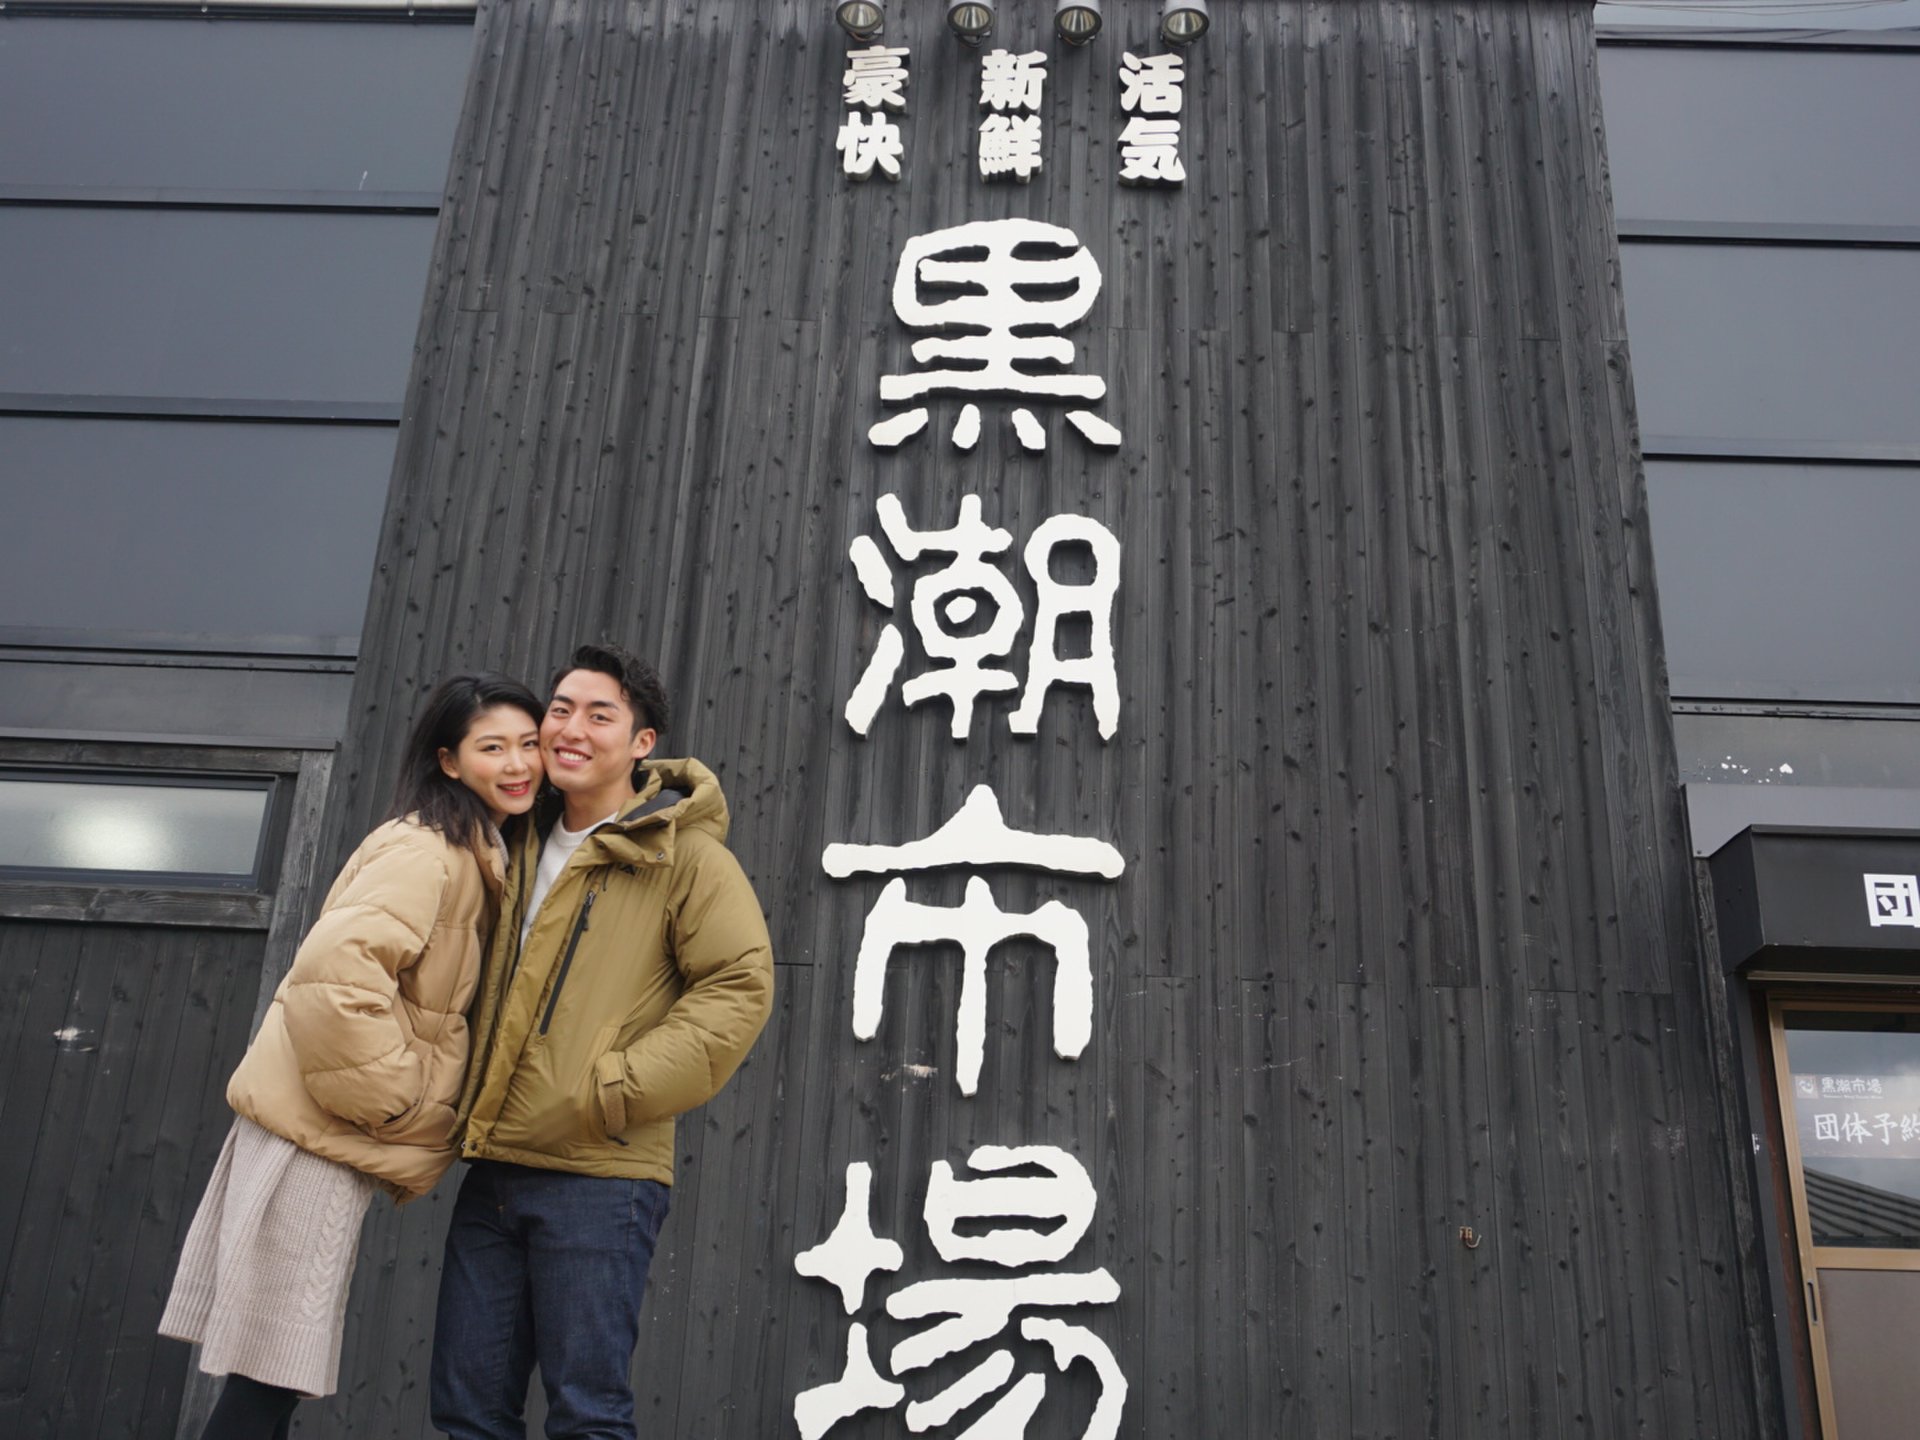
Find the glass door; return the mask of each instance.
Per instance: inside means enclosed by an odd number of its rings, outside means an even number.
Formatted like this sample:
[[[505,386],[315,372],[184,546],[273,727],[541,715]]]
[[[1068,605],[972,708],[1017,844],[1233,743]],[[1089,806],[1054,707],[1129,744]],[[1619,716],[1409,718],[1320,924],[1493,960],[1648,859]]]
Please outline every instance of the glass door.
[[[1825,1440],[1912,1440],[1920,1410],[1920,1370],[1913,1343],[1920,1330],[1920,1005],[1832,1000],[1776,999],[1769,1010],[1791,1184],[1803,1293]]]

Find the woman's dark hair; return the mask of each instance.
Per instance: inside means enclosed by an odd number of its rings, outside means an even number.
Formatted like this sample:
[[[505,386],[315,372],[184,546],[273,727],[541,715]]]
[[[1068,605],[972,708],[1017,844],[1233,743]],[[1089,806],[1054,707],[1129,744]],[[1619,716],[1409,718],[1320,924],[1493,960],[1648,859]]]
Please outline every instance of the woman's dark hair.
[[[472,846],[488,834],[489,816],[485,803],[464,784],[448,776],[440,766],[440,750],[456,751],[477,716],[495,706],[506,705],[522,710],[537,726],[545,709],[526,686],[498,672],[480,672],[449,675],[428,696],[406,741],[388,820],[412,816],[456,846]]]

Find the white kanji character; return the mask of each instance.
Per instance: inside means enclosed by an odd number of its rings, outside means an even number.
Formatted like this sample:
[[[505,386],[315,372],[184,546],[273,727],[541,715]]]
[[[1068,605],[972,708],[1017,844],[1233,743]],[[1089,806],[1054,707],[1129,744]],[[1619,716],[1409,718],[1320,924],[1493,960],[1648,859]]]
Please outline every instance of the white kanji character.
[[[893,1409],[906,1397],[904,1388],[880,1375],[871,1359],[866,1325],[857,1322],[850,1327],[846,1362],[840,1378],[799,1393],[794,1400],[794,1418],[803,1440],[817,1440],[840,1421],[868,1409]]]
[[[1869,1137],[1866,1125],[1857,1113],[1847,1113],[1842,1123],[1842,1138],[1849,1143],[1864,1144]]]
[[[1176,53],[1139,57],[1130,52],[1123,52],[1120,75],[1121,87],[1121,108],[1125,113],[1176,114],[1183,108],[1184,58]]]
[[[1090,1229],[1098,1197],[1083,1162],[1058,1147],[982,1145],[969,1155],[967,1164],[986,1179],[957,1180],[946,1161],[932,1165],[923,1213],[929,1234],[943,1260],[980,1260],[1012,1269],[1063,1261]],[[887,1298],[884,1309],[897,1321],[931,1321],[895,1345],[887,1357],[888,1370],[901,1377],[1006,1333],[1019,1311],[1115,1304],[1120,1287],[1105,1268],[1077,1273],[1055,1271],[990,1278],[934,1279],[907,1286]],[[1045,1370],[1016,1378],[1013,1354],[1002,1346],[949,1381],[938,1394],[906,1405],[906,1426],[916,1434],[939,1428],[993,1397],[967,1429],[968,1436],[1022,1436],[1047,1395]],[[875,1366],[867,1324],[850,1325],[841,1376],[797,1394],[792,1411],[803,1440],[819,1440],[832,1426],[865,1410],[893,1410],[907,1394]],[[1076,1360],[1091,1365],[1100,1393],[1080,1440],[1115,1440],[1129,1387],[1107,1344],[1086,1327],[1027,1314],[1018,1323],[1021,1338],[1048,1349],[1053,1369],[1065,1373]],[[796,1259],[796,1269],[840,1285],[851,1315],[879,1256],[867,1219],[872,1168],[858,1161],[848,1167],[848,1206],[830,1239]],[[838,1245],[842,1248],[830,1263],[815,1262]],[[1005,1173],[1029,1168],[1045,1172],[1038,1177]],[[1016,1221],[980,1229],[977,1221]]]
[[[909,707],[940,695],[952,705],[951,735],[964,740],[979,696],[1019,689],[1019,679],[1010,671],[985,664],[988,659],[1009,657],[1024,618],[1024,606],[1010,581],[984,558],[1008,549],[1012,540],[1006,531],[984,525],[978,496],[962,498],[958,524],[945,531],[916,531],[909,525],[897,496],[885,496],[875,505],[884,531],[897,554],[910,561],[929,551],[954,556],[946,567],[917,581],[912,592],[911,615],[923,648],[931,658],[950,662],[911,679],[902,688],[902,698]],[[846,718],[857,733],[865,734],[904,657],[904,645],[897,628],[889,623],[846,707]],[[892,607],[891,578],[873,540],[863,535],[851,547],[857,572],[871,599]],[[976,595],[984,595],[994,611],[990,624],[972,634],[964,630],[980,611]]]
[[[1000,394],[1042,398],[1098,399],[1106,393],[1103,378],[1065,372],[1075,358],[1075,344],[1061,332],[1088,314],[1101,288],[1100,266],[1073,230],[1032,219],[973,222],[913,237],[904,248],[895,272],[892,295],[895,312],[911,328],[939,332],[913,343],[914,361],[953,360],[962,365],[881,376],[881,398],[889,404],[935,394]],[[875,445],[894,447],[925,427],[929,413],[923,405],[872,425],[868,436]],[[1089,410],[1074,409],[1066,413],[1067,422],[1092,444],[1111,449],[1121,443],[1121,432]],[[954,445],[969,450],[979,438],[979,408],[967,406],[953,430]],[[1014,419],[1026,448],[1044,444],[1044,430],[1031,415],[1016,411]]]
[[[844,100],[848,106],[901,111],[906,106],[905,91],[909,76],[904,63],[910,53],[907,47],[886,47],[876,44],[866,49],[847,52],[849,67],[843,74]]]
[[[955,740],[966,740],[980,696],[1020,688],[1017,677],[984,661],[1009,656],[1024,617],[1022,602],[1006,577],[984,560],[1007,549],[1008,535],[981,522],[978,496],[963,497],[959,524],[947,531],[919,532],[909,526],[897,496],[886,496],[877,503],[882,528],[898,553],[911,560],[928,551],[954,555],[950,565],[916,582],[910,607],[915,629],[929,658],[950,661],[908,681],[900,693],[909,707],[940,695],[951,702],[950,732]],[[1024,561],[1040,595],[1024,693],[1008,724],[1014,734],[1036,734],[1045,698],[1055,684],[1087,685],[1092,691],[1095,718],[1103,741],[1115,734],[1120,703],[1112,637],[1112,610],[1118,587],[1119,543],[1112,533],[1088,516],[1052,516],[1037,529],[1024,549]],[[905,645],[898,627],[889,623],[845,706],[844,717],[857,734],[866,735],[905,658]],[[892,611],[896,602],[892,575],[878,545],[868,536],[857,536],[848,549],[857,575],[869,598]],[[1059,548],[1085,546],[1094,556],[1094,576],[1087,584],[1069,584],[1054,577],[1051,563]],[[1058,654],[1058,631],[1063,618],[1085,614],[1091,627],[1088,654],[1069,658]],[[979,595],[994,606],[991,623],[975,632],[967,629],[979,613]]]
[[[1041,122],[1038,116],[1010,116],[995,114],[983,121],[979,133],[979,166],[982,177],[991,178],[1011,174],[1024,183],[1041,168]]]
[[[1062,1149],[1046,1146],[979,1146],[968,1158],[968,1167],[993,1178],[960,1180],[945,1160],[933,1163],[923,1214],[928,1232],[941,1259],[948,1261],[975,1260],[1011,1268],[1065,1260],[1091,1226],[1098,1197],[1083,1165]],[[959,1221],[1003,1220],[1048,1221],[1052,1228],[1041,1230],[1027,1225],[995,1226],[962,1235]],[[1006,1176],[995,1173],[1030,1166],[1049,1172],[1045,1177]]]
[[[1021,1333],[1026,1340],[1047,1343],[1056,1369],[1064,1373],[1075,1358],[1083,1359],[1093,1366],[1101,1384],[1101,1394],[1080,1440],[1116,1440],[1129,1386],[1109,1347],[1085,1327],[1072,1326],[1063,1321],[1039,1317],[1028,1317],[1022,1320]]]
[[[1044,522],[1030,538],[1024,552],[1025,563],[1038,588],[1039,600],[1029,658],[1027,684],[1021,702],[1009,718],[1009,729],[1016,734],[1037,734],[1040,711],[1049,688],[1058,683],[1087,685],[1092,691],[1096,722],[1103,741],[1111,738],[1117,726],[1119,699],[1116,664],[1112,639],[1112,606],[1118,590],[1120,547],[1112,532],[1087,516],[1057,515]],[[1085,585],[1069,586],[1052,577],[1052,556],[1058,547],[1085,545],[1094,553],[1094,578]],[[1091,626],[1091,642],[1087,656],[1068,659],[1057,654],[1058,623],[1068,615],[1087,615]]]
[[[1176,185],[1184,182],[1186,173],[1178,153],[1180,122],[1176,120],[1151,120],[1136,116],[1120,132],[1122,168],[1119,177],[1123,183]]]
[[[993,1338],[1005,1329],[1017,1308],[1112,1304],[1119,1299],[1119,1287],[1104,1267],[1085,1274],[1049,1273],[1002,1277],[935,1279],[912,1284],[888,1297],[886,1310],[895,1319],[912,1320],[938,1316],[951,1317],[896,1344],[890,1354],[890,1368],[896,1375],[921,1369],[950,1354]]]
[[[1835,1113],[1818,1113],[1813,1116],[1816,1141],[1836,1142],[1840,1141],[1839,1126],[1839,1116]]]
[[[1000,911],[984,879],[970,878],[963,903],[958,907],[923,905],[907,899],[905,880],[890,880],[867,918],[855,966],[853,1027],[856,1038],[867,1041],[876,1035],[884,1012],[884,982],[887,963],[897,948],[951,942],[962,948],[963,970],[956,1018],[957,1050],[956,1081],[962,1094],[975,1094],[984,1055],[986,1019],[986,959],[994,948],[1015,936],[1031,936],[1054,950],[1056,961],[1052,1008],[1055,1053],[1064,1059],[1077,1059],[1091,1036],[1092,994],[1088,928],[1083,916],[1054,900],[1027,914]]]
[[[843,169],[846,174],[862,179],[870,178],[876,165],[891,180],[897,180],[901,174],[900,161],[905,152],[900,128],[885,115],[876,113],[869,116],[856,111],[848,113],[837,137],[837,147],[843,154]]]
[[[998,798],[989,785],[976,785],[956,813],[927,837],[897,845],[841,843],[828,844],[822,856],[823,870],[838,880],[857,874],[893,874],[954,867],[1011,867],[1116,879],[1125,871],[1124,858],[1115,846],[1093,838],[1022,831],[1007,827]]]
[[[847,1315],[852,1315],[862,1302],[869,1277],[877,1271],[899,1271],[905,1255],[898,1243],[876,1236],[871,1227],[872,1166],[866,1162],[849,1163],[846,1173],[846,1196],[841,1218],[828,1239],[795,1257],[795,1271],[801,1275],[825,1280],[840,1290]]]
[[[1046,54],[1038,50],[1017,56],[1004,49],[995,49],[982,57],[979,105],[1001,112],[1009,110],[1037,110],[1041,104],[1046,73]]]
[[[1060,332],[1089,314],[1102,286],[1096,259],[1071,229],[1028,219],[972,222],[914,237],[905,245],[895,272],[892,300],[896,315],[912,328],[947,332],[914,341],[911,354],[917,363],[946,358],[963,362],[966,368],[936,369],[880,377],[880,397],[889,404],[930,394],[993,393],[1042,398],[1099,399],[1106,391],[1103,378],[1036,370],[1036,366],[1070,366],[1076,346]]]

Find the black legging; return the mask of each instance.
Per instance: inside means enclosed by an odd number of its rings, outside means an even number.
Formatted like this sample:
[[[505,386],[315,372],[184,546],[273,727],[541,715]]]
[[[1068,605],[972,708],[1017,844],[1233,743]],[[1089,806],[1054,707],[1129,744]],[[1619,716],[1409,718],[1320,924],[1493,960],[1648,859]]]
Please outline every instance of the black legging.
[[[301,1396],[300,1392],[264,1383],[237,1373],[228,1376],[201,1436],[201,1440],[288,1440],[292,1415]]]

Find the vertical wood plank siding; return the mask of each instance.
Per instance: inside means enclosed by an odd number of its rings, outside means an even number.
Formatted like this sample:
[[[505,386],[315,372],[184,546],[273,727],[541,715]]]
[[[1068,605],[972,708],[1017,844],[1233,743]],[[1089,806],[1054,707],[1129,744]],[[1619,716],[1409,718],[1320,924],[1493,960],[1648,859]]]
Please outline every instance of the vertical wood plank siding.
[[[223,1101],[226,1082],[245,1045],[264,939],[258,932],[0,921],[0,1153],[6,1156],[6,1183],[0,1186],[0,1234],[6,1244],[0,1303],[0,1432],[10,1436],[172,1435],[187,1367],[187,1348],[155,1335],[181,1242],[231,1119]]]
[[[610,632],[659,657],[682,717],[666,747],[717,767],[776,938],[781,992],[770,1030],[722,1099],[682,1123],[680,1176],[635,1367],[646,1435],[790,1434],[793,1392],[840,1373],[845,1322],[832,1291],[792,1274],[791,1257],[832,1228],[849,1160],[876,1161],[875,1222],[933,1274],[915,1203],[930,1165],[985,1142],[1069,1144],[1095,1175],[1101,1208],[1077,1259],[1114,1270],[1123,1300],[1089,1317],[1133,1381],[1126,1435],[1753,1437],[1777,1432],[1777,1380],[1745,1341],[1751,1308],[1675,779],[1588,6],[1568,0],[1265,0],[1215,4],[1214,31],[1188,52],[1184,190],[1151,194],[1117,185],[1120,51],[1159,51],[1154,0],[1108,0],[1106,33],[1082,52],[1049,41],[1050,5],[1003,3],[995,44],[1050,51],[1044,169],[1029,187],[984,185],[974,172],[978,58],[944,35],[941,5],[890,0],[885,42],[913,47],[902,182],[854,184],[834,155],[846,48],[824,0],[603,3],[484,2],[322,857],[337,860],[380,811],[413,703],[443,671],[484,664],[543,679],[574,639]],[[862,742],[838,716],[882,625],[845,558],[891,492],[918,526],[947,526],[968,492],[1019,542],[1053,512],[1091,514],[1121,538],[1119,734],[1101,746],[1082,693],[1055,694],[1035,740],[1009,738],[1001,704],[957,746],[938,707],[888,707]],[[1019,451],[996,405],[972,455],[946,444],[957,403],[897,455],[869,447],[881,373],[907,363],[888,293],[902,242],[941,226],[1012,215],[1069,224],[1097,256],[1105,289],[1079,340],[1127,440],[1115,454],[1085,448],[1055,417],[1044,459]],[[1077,1065],[1050,1054],[1050,959],[1006,945],[990,966],[987,1068],[971,1102],[952,1086],[957,967],[922,955],[893,964],[880,1038],[851,1039],[851,961],[878,882],[829,883],[818,864],[827,842],[923,836],[985,780],[1017,827],[1110,838],[1129,863],[1119,884],[997,877],[1003,907],[1059,897],[1088,916],[1097,952],[1095,1039]],[[341,1396],[302,1424],[336,1435],[418,1434],[446,1190],[398,1217],[380,1206],[358,1274]],[[1092,1391],[1076,1366],[1031,1433],[1078,1435]],[[848,1440],[898,1433],[898,1417],[848,1421]],[[957,903],[955,876],[915,893]]]

